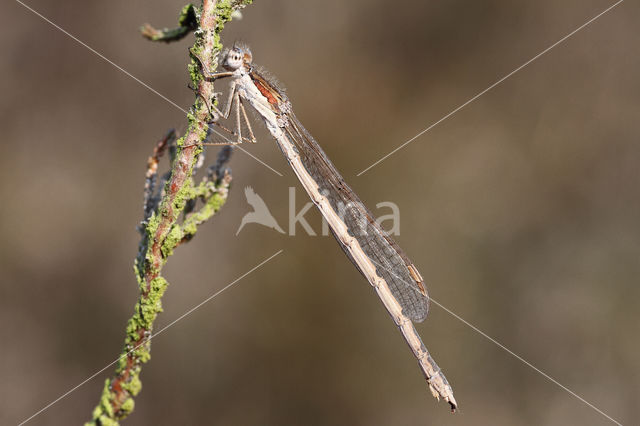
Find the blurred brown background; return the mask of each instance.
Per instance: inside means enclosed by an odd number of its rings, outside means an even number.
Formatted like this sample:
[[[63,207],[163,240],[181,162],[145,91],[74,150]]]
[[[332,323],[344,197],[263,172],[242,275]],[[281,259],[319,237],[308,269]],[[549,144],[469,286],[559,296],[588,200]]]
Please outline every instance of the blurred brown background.
[[[241,38],[252,46],[255,59],[284,81],[298,115],[356,191],[372,208],[380,201],[394,201],[401,208],[401,244],[426,278],[432,297],[622,423],[638,423],[640,392],[640,289],[640,191],[638,6],[627,1],[364,175],[354,175],[612,4],[606,0],[476,1],[257,1],[224,30],[225,43]],[[169,261],[164,274],[170,282],[157,330],[280,249],[285,252],[153,340],[152,359],[142,372],[143,389],[127,425],[224,424],[290,424],[605,425],[611,422],[437,306],[417,329],[452,384],[462,412],[450,416],[445,404],[433,400],[411,354],[374,293],[330,237],[286,236],[258,225],[248,225],[235,237],[242,216],[250,210],[242,190],[249,185],[265,200],[282,227],[287,227],[289,186],[296,186],[299,209],[308,199],[263,126],[257,125],[260,144],[244,147],[284,174],[281,178],[239,151],[233,159],[234,187],[226,207]],[[170,126],[184,130],[185,115],[15,2],[0,5],[1,50],[0,255],[0,424],[17,424],[117,357],[138,292],[131,268],[137,248],[145,161],[155,143]],[[183,107],[191,106],[193,95],[187,88],[187,49],[193,38],[171,45],[148,43],[137,34],[139,25],[173,26],[182,3],[173,1],[97,2],[31,0],[28,4]],[[28,423],[35,425],[78,424],[88,419],[111,368]],[[306,217],[319,230],[319,215],[313,210]]]

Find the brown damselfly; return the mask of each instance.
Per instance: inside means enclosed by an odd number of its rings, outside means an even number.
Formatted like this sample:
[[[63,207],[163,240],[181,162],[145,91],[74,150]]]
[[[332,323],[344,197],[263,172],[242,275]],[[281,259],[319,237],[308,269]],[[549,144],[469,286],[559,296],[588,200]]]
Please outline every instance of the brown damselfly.
[[[204,79],[211,80],[227,77],[231,78],[229,97],[223,112],[212,105],[208,105],[215,123],[221,117],[228,118],[234,106],[236,131],[231,133],[237,138],[233,145],[246,140],[255,141],[244,104],[245,100],[261,117],[313,202],[327,221],[333,234],[348,257],[373,287],[413,352],[434,396],[448,401],[453,411],[458,407],[452,389],[444,375],[426,349],[413,324],[424,320],[428,314],[429,300],[423,279],[414,265],[395,242],[376,221],[372,214],[347,184],[318,144],[293,113],[291,103],[278,83],[253,64],[251,51],[246,46],[237,43],[223,54],[221,64],[227,71],[211,74],[203,67]],[[247,132],[243,135],[242,122],[246,124]]]

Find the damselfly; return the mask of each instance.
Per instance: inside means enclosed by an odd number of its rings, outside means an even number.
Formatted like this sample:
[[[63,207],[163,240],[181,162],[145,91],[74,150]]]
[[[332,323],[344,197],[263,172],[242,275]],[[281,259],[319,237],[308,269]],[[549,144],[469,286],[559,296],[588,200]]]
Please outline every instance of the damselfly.
[[[327,221],[333,234],[348,257],[374,288],[413,352],[434,396],[449,403],[453,412],[458,407],[448,381],[427,350],[411,321],[422,322],[428,313],[429,300],[423,279],[411,261],[376,221],[371,213],[346,183],[318,144],[296,117],[282,87],[253,63],[250,48],[237,43],[223,53],[221,64],[227,71],[211,74],[205,69],[203,61],[199,57],[205,79],[212,80],[231,76],[229,97],[225,108],[221,111],[212,105],[208,105],[215,122],[221,117],[228,118],[234,105],[237,143],[241,143],[248,136],[251,141],[255,140],[244,106],[246,100],[261,117],[313,202]],[[246,124],[249,135],[242,135],[242,120]]]

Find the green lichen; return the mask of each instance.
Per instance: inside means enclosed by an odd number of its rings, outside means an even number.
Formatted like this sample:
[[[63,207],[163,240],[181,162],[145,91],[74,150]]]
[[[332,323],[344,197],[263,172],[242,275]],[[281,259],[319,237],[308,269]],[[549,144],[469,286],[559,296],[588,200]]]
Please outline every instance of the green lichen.
[[[173,254],[173,249],[179,244],[182,239],[182,232],[179,226],[174,225],[169,233],[165,239],[161,249],[162,251],[163,257],[167,258]]]
[[[142,384],[138,376],[133,376],[129,382],[123,385],[123,388],[127,390],[131,395],[135,396],[140,392],[142,388]]]
[[[137,358],[140,363],[145,363],[149,361],[151,357],[150,350],[150,345],[146,342],[145,345],[141,345],[136,349],[135,353]]]
[[[91,422],[89,422],[85,423],[85,426],[94,426],[98,424],[102,426],[117,426],[119,425],[118,421],[113,420],[109,417],[105,415],[100,415],[98,416],[94,416],[94,419],[98,419]]]
[[[132,398],[128,398],[121,404],[120,409],[121,413],[119,413],[120,418],[124,418],[127,416],[133,411],[135,404],[134,399]]]
[[[114,415],[111,403],[111,400],[114,396],[110,389],[110,379],[106,379],[105,383],[99,404],[93,411],[92,416],[94,421],[85,423],[85,426],[100,424],[101,425],[112,425],[110,426],[118,425],[118,421],[112,420]]]
[[[110,389],[110,380],[106,380],[105,383],[103,395],[100,401],[100,407],[105,411],[100,414],[105,414],[111,418],[113,415],[113,410],[111,405],[110,400],[113,395]]]
[[[203,223],[220,210],[226,201],[226,194],[215,193],[211,194],[212,190],[211,186],[203,183],[196,191],[198,193],[202,193],[202,196],[209,195],[204,205],[198,211],[191,214],[185,221],[182,226],[182,231],[184,236],[193,236],[196,232],[199,225]]]
[[[151,281],[151,285],[152,293],[154,296],[150,303],[160,302],[161,297],[169,284],[163,277],[158,277]]]
[[[188,65],[188,70],[190,78],[191,84],[192,82],[193,87],[197,87],[199,83],[202,78],[202,74],[200,73],[199,66],[192,58],[192,62]]]
[[[127,358],[127,353],[123,354],[119,357],[116,367],[116,372],[119,373],[123,371],[127,366],[128,361]]]
[[[184,27],[191,27],[197,25],[197,18],[196,7],[192,4],[186,4],[181,10],[179,15],[178,22],[179,26]]]
[[[199,141],[204,142],[207,136],[208,132],[208,127],[207,123],[203,123],[192,114],[190,112],[187,116],[189,123],[189,128],[192,133],[195,134]],[[198,99],[198,106],[201,108],[208,108],[203,103],[199,102],[203,100]],[[206,112],[208,113],[208,109]]]
[[[178,41],[196,29],[198,24],[198,11],[192,4],[188,4],[181,9],[178,19],[178,28],[171,28],[157,29],[148,24],[143,25],[140,29],[142,35],[146,38],[152,41],[168,43]]]

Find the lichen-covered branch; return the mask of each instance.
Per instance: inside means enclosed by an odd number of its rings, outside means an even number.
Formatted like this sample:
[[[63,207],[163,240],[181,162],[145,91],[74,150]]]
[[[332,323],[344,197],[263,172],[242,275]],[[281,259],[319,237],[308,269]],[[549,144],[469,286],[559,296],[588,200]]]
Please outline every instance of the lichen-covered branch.
[[[131,413],[134,407],[134,398],[141,390],[140,374],[142,367],[150,358],[150,344],[155,319],[162,310],[161,299],[169,283],[160,274],[168,258],[179,244],[189,241],[195,234],[199,225],[205,222],[220,209],[226,200],[232,176],[225,167],[232,149],[226,146],[220,153],[216,164],[199,184],[194,183],[193,175],[198,165],[202,150],[201,144],[207,136],[209,112],[204,100],[215,99],[213,84],[202,79],[198,63],[192,60],[189,69],[192,86],[196,88],[197,95],[193,107],[187,116],[189,124],[187,133],[175,142],[175,133],[171,132],[158,144],[148,162],[144,194],[145,203],[143,221],[139,229],[143,234],[135,264],[135,271],[141,294],[134,308],[134,314],[127,323],[124,348],[113,376],[107,379],[99,402],[88,425],[115,425]],[[182,37],[195,28],[195,43],[191,50],[201,58],[208,58],[207,69],[214,70],[217,65],[217,57],[221,50],[220,35],[225,23],[229,21],[234,11],[251,3],[251,0],[204,0],[200,9],[190,5],[184,7],[179,19],[180,31],[163,30],[156,33],[156,40],[173,41]],[[171,155],[171,168],[169,174],[158,180],[158,164],[161,157],[168,149]]]

